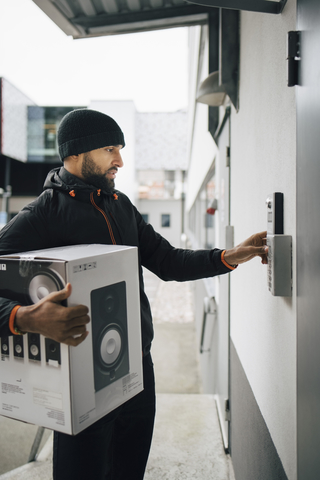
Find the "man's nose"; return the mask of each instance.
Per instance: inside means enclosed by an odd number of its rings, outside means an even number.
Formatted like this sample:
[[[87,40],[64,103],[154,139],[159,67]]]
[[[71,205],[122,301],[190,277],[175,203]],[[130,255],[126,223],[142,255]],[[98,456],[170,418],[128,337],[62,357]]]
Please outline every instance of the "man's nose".
[[[124,161],[123,163],[122,157],[120,153],[120,152],[116,155],[118,156],[114,159],[113,164],[120,168],[124,166]]]

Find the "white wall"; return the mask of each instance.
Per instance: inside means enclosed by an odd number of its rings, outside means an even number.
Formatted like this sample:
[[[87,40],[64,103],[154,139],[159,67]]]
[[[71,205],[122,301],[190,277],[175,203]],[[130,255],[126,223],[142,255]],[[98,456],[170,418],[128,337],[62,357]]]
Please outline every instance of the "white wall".
[[[293,236],[293,298],[273,297],[267,287],[267,268],[262,266],[258,259],[240,267],[231,276],[231,336],[262,414],[289,479],[294,480],[296,476],[296,277],[295,253],[296,219],[296,136],[295,93],[294,88],[287,88],[286,71],[286,46],[287,32],[295,29],[295,0],[286,4],[283,15],[272,15],[241,12],[240,92],[240,108],[237,114],[233,109],[231,120],[231,223],[235,228],[235,240],[236,244],[254,232],[266,230],[266,199],[268,194],[277,191],[284,193],[284,233]]]
[[[156,231],[169,241],[174,247],[180,247],[181,239],[181,201],[179,200],[168,199],[154,200],[140,199],[137,203],[137,207],[140,213],[149,215],[148,223],[150,223]],[[161,228],[161,214],[171,214],[171,220],[170,227]]]
[[[112,117],[118,123],[124,134],[126,144],[121,153],[124,163],[124,167],[118,171],[116,179],[116,188],[126,194],[134,204],[136,199],[138,190],[137,187],[135,175],[135,165],[134,161],[135,151],[135,124],[136,110],[133,101],[100,101],[96,100],[90,102],[89,108],[100,111]]]
[[[231,274],[231,337],[257,402],[289,480],[296,480],[296,316],[296,265],[295,261],[296,241],[296,137],[295,89],[287,87],[287,71],[286,50],[287,32],[296,28],[296,0],[289,1],[281,15],[241,12],[239,112],[232,107],[231,120],[231,224],[235,229],[235,244],[239,243],[253,233],[266,230],[267,222],[265,199],[269,193],[279,191],[284,193],[284,233],[293,236],[293,298],[273,297],[267,288],[267,267],[261,265],[258,259],[241,266]],[[209,140],[207,129],[207,111],[205,106],[195,105],[191,110],[190,135],[190,164],[188,174],[187,208],[190,209],[210,164],[214,157],[219,164],[219,156],[213,141]],[[191,35],[192,47],[190,95],[194,102],[196,87],[196,74],[192,69],[197,70],[195,52],[201,53],[199,32],[195,29]],[[206,75],[207,64],[205,47],[204,60],[197,72],[201,81]]]
[[[38,197],[17,197],[13,196],[9,198],[10,213],[16,213],[18,212],[27,205],[36,199]]]
[[[189,143],[189,164],[187,184],[187,190],[186,211],[190,210],[194,202],[208,170],[213,162],[217,153],[217,147],[211,135],[208,131],[208,108],[205,104],[194,103],[194,100],[198,86],[198,80],[202,81],[208,76],[208,44],[205,43],[204,48],[202,65],[199,80],[196,67],[191,69],[190,90],[190,96],[189,101],[190,107],[188,133]],[[201,50],[200,45],[200,27],[191,28],[189,41],[193,64],[197,64],[199,54]]]
[[[23,162],[27,162],[27,144],[28,122],[28,106],[34,105],[36,104],[7,80],[3,78],[0,79],[1,97],[1,126],[2,130],[1,135],[1,153],[6,156]]]

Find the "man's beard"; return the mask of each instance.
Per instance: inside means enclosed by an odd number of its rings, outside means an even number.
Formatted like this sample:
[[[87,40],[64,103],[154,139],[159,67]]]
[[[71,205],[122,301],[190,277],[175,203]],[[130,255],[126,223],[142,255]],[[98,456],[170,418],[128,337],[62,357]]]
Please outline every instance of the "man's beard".
[[[84,160],[82,165],[82,169],[81,173],[86,183],[90,184],[106,192],[113,192],[115,185],[114,179],[110,179],[106,177],[106,175],[102,173],[100,168],[96,166],[94,162],[91,158],[89,153],[84,155]]]

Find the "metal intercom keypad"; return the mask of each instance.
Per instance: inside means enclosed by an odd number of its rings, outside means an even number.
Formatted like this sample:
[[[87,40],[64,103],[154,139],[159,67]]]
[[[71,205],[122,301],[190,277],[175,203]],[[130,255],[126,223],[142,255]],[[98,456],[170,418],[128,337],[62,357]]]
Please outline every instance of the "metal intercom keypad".
[[[284,213],[283,204],[283,193],[276,192],[268,196],[266,201],[267,209],[267,244],[269,248],[268,253],[268,290],[275,296],[292,296],[292,236],[283,234],[284,230],[283,213]]]

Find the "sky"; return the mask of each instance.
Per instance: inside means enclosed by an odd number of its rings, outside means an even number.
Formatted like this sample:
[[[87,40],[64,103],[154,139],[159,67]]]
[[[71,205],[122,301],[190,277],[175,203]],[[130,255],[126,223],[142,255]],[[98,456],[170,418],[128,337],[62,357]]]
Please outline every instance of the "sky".
[[[4,77],[37,104],[44,106],[58,105],[85,106],[92,100],[133,100],[137,110],[143,112],[174,111],[187,108],[188,90],[188,28],[178,28],[142,33],[74,40],[65,34],[30,0],[0,0],[0,77]]]

